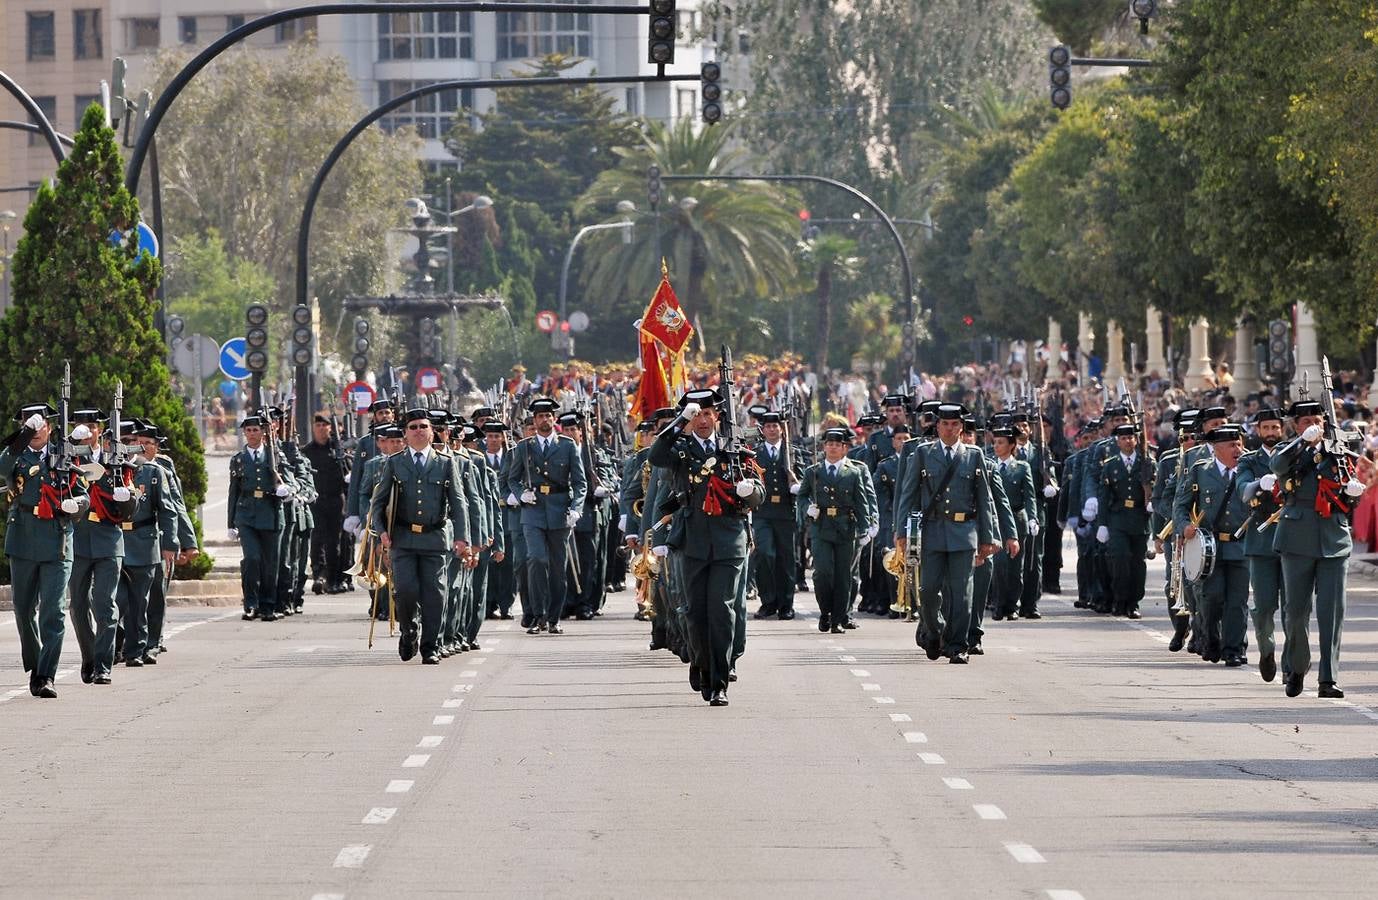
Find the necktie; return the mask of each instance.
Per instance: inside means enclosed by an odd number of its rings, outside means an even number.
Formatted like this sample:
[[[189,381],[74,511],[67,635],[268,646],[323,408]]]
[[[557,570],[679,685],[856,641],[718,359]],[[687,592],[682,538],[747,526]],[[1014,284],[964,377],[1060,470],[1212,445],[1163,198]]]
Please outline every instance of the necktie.
[[[496,468],[498,464],[497,454],[490,454],[489,459],[490,465]]]
[[[769,454],[772,462],[776,460],[777,456],[777,451],[775,447],[771,445]]]
[[[417,468],[421,467],[423,463],[423,454],[420,452],[414,452],[414,462]]]
[[[830,478],[835,478],[837,473],[836,464],[829,464],[828,469],[828,474]]]
[[[257,465],[259,461],[259,452],[256,450],[252,450],[251,454],[254,464]]]
[[[954,453],[953,448],[949,446],[950,447],[946,447],[946,454],[947,460],[950,464],[952,462]]]

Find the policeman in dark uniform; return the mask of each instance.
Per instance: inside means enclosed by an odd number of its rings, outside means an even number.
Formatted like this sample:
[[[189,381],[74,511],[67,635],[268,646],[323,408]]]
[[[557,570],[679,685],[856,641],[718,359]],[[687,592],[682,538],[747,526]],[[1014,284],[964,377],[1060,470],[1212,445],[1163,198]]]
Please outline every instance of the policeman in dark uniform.
[[[909,437],[910,430],[905,422],[894,427],[892,435],[892,454],[877,465],[873,478],[876,494],[880,528],[877,538],[872,544],[873,550],[883,560],[884,552],[894,546],[894,506],[897,487],[897,473],[900,450]],[[891,609],[896,599],[897,581],[886,572],[881,579],[883,590],[877,614],[888,614],[889,618],[898,618],[900,613]]]
[[[242,549],[241,576],[244,610],[242,618],[247,621],[256,617],[269,622],[277,620],[276,605],[280,532],[283,526],[282,500],[290,494],[290,488],[278,480],[271,450],[266,441],[267,421],[263,416],[250,415],[240,425],[247,446],[231,458],[228,503],[228,529],[231,540],[239,540]]]
[[[1017,455],[1017,433],[1015,428],[996,428],[992,433],[995,458],[988,463],[1002,487],[1010,507],[1015,528],[1014,537],[1022,549],[1020,556],[1012,558],[1009,554],[999,553],[986,564],[994,566],[994,620],[1013,619],[1020,613],[1021,600],[1024,596],[1024,580],[1028,573],[1022,559],[1033,551],[1035,545],[1029,541],[1030,534],[1036,534],[1038,528],[1036,506],[1038,495],[1029,463]],[[1036,608],[1028,618],[1038,617]]]
[[[312,439],[301,451],[311,466],[316,496],[311,508],[314,526],[310,534],[310,557],[313,595],[344,592],[344,570],[350,564],[341,562],[341,542],[338,538],[345,516],[345,504],[348,491],[348,463],[330,418],[320,412],[313,417]]]
[[[761,469],[766,501],[752,516],[756,583],[761,602],[754,618],[763,619],[775,616],[782,620],[794,619],[796,548],[795,496],[800,490],[800,468],[796,461],[794,471],[788,471],[786,464],[788,452],[784,444],[781,417],[778,412],[766,411],[759,416],[762,441],[754,448],[757,462]]]
[[[496,530],[501,540],[488,560],[486,616],[507,620],[512,619],[511,609],[517,593],[516,572],[514,565],[513,534],[519,527],[519,508],[514,509],[505,503],[501,485],[508,454],[506,443],[507,426],[500,421],[488,420],[482,426],[485,464],[489,469],[498,504]]]
[[[370,420],[369,433],[361,437],[357,442],[350,471],[354,473],[362,472],[368,461],[379,453],[376,436],[373,430],[378,426],[386,424],[402,425],[394,421],[395,413],[392,404],[381,391],[379,395],[369,406]],[[344,530],[358,534],[362,519],[366,517],[371,496],[363,492],[356,478],[351,477],[346,499]]]
[[[845,456],[850,437],[847,428],[831,428],[822,434],[824,457],[804,471],[798,496],[799,512],[796,523],[799,528],[810,528],[815,564],[815,590],[820,609],[819,629],[841,634],[850,618],[849,606],[862,548],[879,534],[879,527],[874,488],[869,469],[863,464]]]
[[[1274,634],[1276,617],[1282,605],[1283,580],[1280,554],[1273,548],[1273,535],[1263,528],[1265,523],[1275,523],[1281,516],[1281,492],[1277,477],[1271,471],[1271,459],[1284,436],[1283,417],[1279,409],[1265,408],[1258,411],[1253,422],[1259,447],[1244,454],[1238,464],[1241,491],[1251,510],[1250,522],[1244,537],[1244,547],[1253,599],[1252,616],[1259,649],[1259,670],[1264,681],[1273,682],[1278,670]],[[1284,680],[1289,673],[1284,655]]]
[[[138,449],[144,462],[135,469],[133,488],[138,497],[138,504],[128,528],[124,529],[124,557],[116,596],[124,636],[123,659],[127,667],[139,667],[156,663],[156,657],[149,652],[148,604],[154,581],[161,578],[164,571],[170,568],[177,553],[177,515],[163,469],[144,455],[140,439],[150,436],[148,424],[132,423],[128,428],[122,427],[122,443]]]
[[[1121,423],[1112,430],[1118,449],[1100,464],[1101,478],[1096,500],[1097,541],[1105,548],[1106,566],[1112,587],[1107,612],[1133,619],[1142,618],[1139,608],[1145,591],[1147,542],[1150,514],[1148,507],[1152,495],[1151,480],[1155,463],[1138,452],[1137,432],[1133,424]]]

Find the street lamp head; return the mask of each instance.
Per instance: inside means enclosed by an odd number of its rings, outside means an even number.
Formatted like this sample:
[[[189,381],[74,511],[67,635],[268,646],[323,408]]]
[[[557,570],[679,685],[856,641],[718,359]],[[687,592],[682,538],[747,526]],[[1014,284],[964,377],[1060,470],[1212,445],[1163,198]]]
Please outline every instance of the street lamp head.
[[[9,209],[0,210],[0,220],[8,221],[16,219],[18,216],[14,210]]]
[[[494,202],[491,197],[484,195],[478,195],[473,201],[472,205],[474,208],[479,210],[491,208],[493,206]]]
[[[699,201],[695,198],[691,196],[683,197],[679,202],[680,207],[685,213],[692,212],[697,206]]]
[[[636,206],[634,202],[629,200],[624,199],[617,202],[616,207],[616,211],[620,214],[630,214],[636,212]]]
[[[430,212],[425,202],[421,198],[413,197],[406,200],[404,205],[414,224],[418,227],[424,226],[430,219]]]

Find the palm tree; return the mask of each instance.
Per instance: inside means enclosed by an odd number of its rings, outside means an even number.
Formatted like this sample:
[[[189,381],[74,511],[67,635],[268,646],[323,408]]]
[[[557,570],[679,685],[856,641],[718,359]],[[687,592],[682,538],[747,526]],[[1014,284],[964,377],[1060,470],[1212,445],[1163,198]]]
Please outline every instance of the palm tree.
[[[835,278],[850,277],[855,274],[859,262],[855,255],[858,246],[856,241],[837,234],[824,234],[803,245],[803,255],[816,271],[817,324],[814,367],[816,372],[822,373],[827,371],[828,353],[832,330],[832,296]]]
[[[769,182],[666,182],[658,210],[637,213],[629,244],[616,231],[591,232],[582,280],[587,294],[609,298],[641,293],[648,296],[660,279],[660,263],[663,256],[673,276],[688,276],[678,294],[688,317],[713,313],[726,298],[780,296],[794,278],[799,201],[795,193]],[[721,125],[696,131],[692,121],[684,118],[672,129],[648,121],[642,146],[618,149],[623,159],[617,168],[603,172],[577,202],[574,210],[579,217],[611,213],[622,200],[645,206],[648,166],[657,165],[663,174],[732,174],[749,163],[744,152],[729,145],[729,128]],[[605,221],[620,221],[624,213],[611,214]]]

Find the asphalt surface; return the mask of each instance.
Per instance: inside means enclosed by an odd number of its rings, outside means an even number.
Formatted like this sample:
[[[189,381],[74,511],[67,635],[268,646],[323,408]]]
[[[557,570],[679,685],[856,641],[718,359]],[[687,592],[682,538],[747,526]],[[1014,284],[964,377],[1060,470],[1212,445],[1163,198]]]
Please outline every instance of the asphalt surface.
[[[929,662],[914,648],[912,626],[867,617],[845,636],[820,635],[813,620],[753,622],[729,708],[711,709],[688,688],[685,669],[667,653],[646,651],[647,625],[633,621],[631,592],[613,595],[602,619],[570,623],[565,636],[528,636],[509,622],[486,622],[481,649],[432,667],[400,663],[393,638],[368,649],[363,594],[308,599],[306,615],[275,623],[243,623],[232,609],[172,609],[168,652],[156,667],[116,668],[112,687],[82,686],[70,631],[58,701],[36,701],[26,692],[11,613],[0,616],[0,895],[7,897],[379,897],[449,895],[472,897],[1160,897],[1166,895],[1253,898],[1272,889],[1307,896],[1372,896],[1378,840],[1378,591],[1355,579],[1345,631],[1341,702],[1317,699],[1314,672],[1302,697],[1290,700],[1250,668],[1228,669],[1166,650],[1166,613],[1160,605],[1138,624],[1073,611],[1067,599],[1045,598],[1043,621],[989,624],[985,654],[966,667]]]

